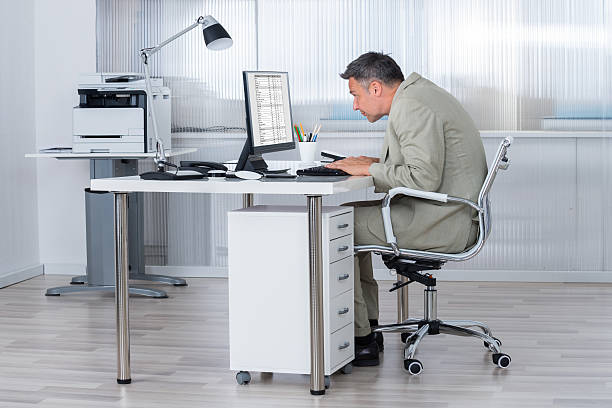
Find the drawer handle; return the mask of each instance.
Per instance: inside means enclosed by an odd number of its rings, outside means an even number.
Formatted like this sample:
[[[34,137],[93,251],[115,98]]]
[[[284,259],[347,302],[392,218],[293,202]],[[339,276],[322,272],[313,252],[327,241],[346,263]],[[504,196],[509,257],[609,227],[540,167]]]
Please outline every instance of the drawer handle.
[[[338,252],[343,252],[348,250],[349,248],[349,246],[348,245],[344,245],[344,246],[338,248]]]
[[[350,342],[346,341],[345,343],[344,341],[344,344],[338,346],[338,349],[341,350],[348,348],[350,346]]]
[[[351,276],[347,273],[346,273],[342,275],[340,275],[338,276],[338,280],[340,281],[348,279]]]
[[[337,227],[340,229],[348,228],[349,226],[349,224],[347,223],[343,224],[339,224]]]
[[[338,313],[340,315],[341,315],[345,314],[349,312],[349,308],[347,307],[344,308],[339,310]]]

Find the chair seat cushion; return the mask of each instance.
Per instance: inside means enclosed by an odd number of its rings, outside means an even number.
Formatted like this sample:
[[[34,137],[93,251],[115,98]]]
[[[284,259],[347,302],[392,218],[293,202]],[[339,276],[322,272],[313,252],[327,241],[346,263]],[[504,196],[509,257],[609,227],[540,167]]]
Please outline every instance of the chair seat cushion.
[[[436,270],[441,268],[445,261],[435,261],[419,259],[403,258],[399,258],[392,255],[383,255],[382,258],[385,264],[389,269],[393,269],[399,272],[400,270],[411,271],[415,271]]]

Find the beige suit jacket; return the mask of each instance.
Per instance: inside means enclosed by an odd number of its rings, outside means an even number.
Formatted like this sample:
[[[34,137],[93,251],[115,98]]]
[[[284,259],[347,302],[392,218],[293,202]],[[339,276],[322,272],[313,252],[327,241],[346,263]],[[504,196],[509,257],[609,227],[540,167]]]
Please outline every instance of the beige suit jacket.
[[[373,163],[369,169],[374,179],[376,192],[386,192],[391,188],[403,186],[415,189],[442,193],[475,201],[487,172],[486,158],[480,135],[469,115],[452,95],[416,73],[412,73],[398,88],[392,102],[380,163]],[[461,251],[473,243],[475,211],[463,205],[447,204],[399,196],[392,203],[392,222],[400,247],[453,253]],[[368,227],[372,233],[384,241],[384,233],[380,215],[373,212],[368,217]]]

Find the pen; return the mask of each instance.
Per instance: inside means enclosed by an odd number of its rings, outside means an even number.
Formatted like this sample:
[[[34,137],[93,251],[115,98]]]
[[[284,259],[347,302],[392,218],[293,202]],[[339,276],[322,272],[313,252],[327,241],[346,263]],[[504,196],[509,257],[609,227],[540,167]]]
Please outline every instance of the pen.
[[[316,141],[317,138],[321,127],[320,123],[315,131],[313,139],[313,142]]]
[[[299,132],[297,125],[294,125],[294,129],[299,142],[302,142]]]

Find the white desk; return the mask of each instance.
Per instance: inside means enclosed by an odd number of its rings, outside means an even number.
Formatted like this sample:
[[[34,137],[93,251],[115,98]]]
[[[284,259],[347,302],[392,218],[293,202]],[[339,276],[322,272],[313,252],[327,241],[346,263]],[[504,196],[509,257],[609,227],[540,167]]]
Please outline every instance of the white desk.
[[[322,270],[322,196],[368,188],[373,185],[373,179],[369,177],[351,177],[336,181],[308,181],[300,179],[294,180],[229,180],[221,179],[170,181],[143,180],[136,176],[102,179],[91,179],[91,190],[113,192],[115,196],[115,290],[117,333],[117,382],[121,384],[131,383],[130,362],[128,283],[127,194],[133,192],[217,193],[243,194],[245,207],[253,204],[253,194],[272,194],[305,195],[307,199],[309,231],[310,311],[311,368],[310,391],[313,395],[325,394],[324,377],[323,308],[322,301],[323,293]],[[272,168],[280,166],[276,163],[268,162]]]
[[[67,159],[68,160],[91,159],[138,159],[153,158],[156,154],[155,152],[143,153],[81,153],[65,152],[61,153],[51,152],[45,152],[41,153],[33,153],[25,154],[25,158],[53,158],[61,160]],[[197,148],[176,148],[174,149],[170,149],[164,150],[167,157],[171,157],[196,152]]]

